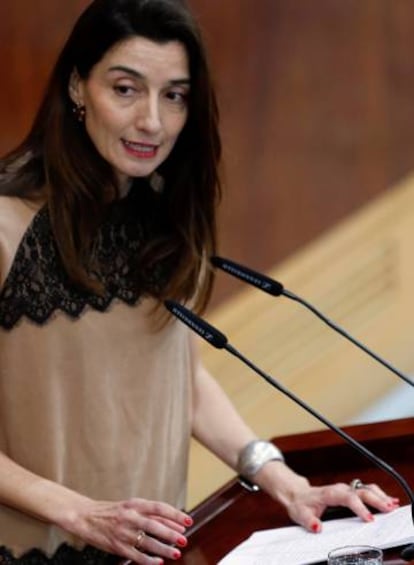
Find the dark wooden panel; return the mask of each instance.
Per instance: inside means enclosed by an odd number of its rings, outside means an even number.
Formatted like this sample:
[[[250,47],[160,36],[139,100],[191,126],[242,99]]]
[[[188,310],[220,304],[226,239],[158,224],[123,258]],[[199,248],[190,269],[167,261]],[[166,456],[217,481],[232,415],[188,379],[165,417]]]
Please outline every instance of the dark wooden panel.
[[[414,139],[413,87],[414,83],[412,44],[414,20],[414,4],[408,0],[346,0],[298,0],[292,3],[281,0],[228,0],[220,5],[203,0],[192,0],[205,27],[219,87],[224,128],[227,182],[227,189],[221,212],[221,230],[222,252],[260,269],[268,268],[388,187],[412,169],[412,150]],[[216,298],[222,297],[238,284],[220,276]]]
[[[72,23],[83,7],[88,4],[87,0],[67,0],[63,2],[52,0],[40,0],[33,3],[26,0],[0,0],[0,36],[1,40],[0,57],[0,66],[2,73],[0,95],[0,120],[1,124],[0,143],[0,153],[3,154],[17,144],[30,127],[34,113],[39,103],[50,69],[56,58],[59,50],[71,28]]]
[[[414,140],[414,63],[412,48],[414,33],[414,3],[410,0],[297,0],[290,2],[283,0],[189,0],[197,13],[204,29],[218,86],[223,122],[225,194],[220,213],[221,252],[259,269],[267,269],[388,187],[411,169]],[[27,1],[1,0],[0,5],[0,64],[3,71],[0,93],[0,153],[10,149],[22,136],[29,126],[47,77],[48,71],[76,16],[88,2],[84,0],[40,0],[34,4]],[[220,275],[215,296],[216,303],[239,286],[235,281]]]

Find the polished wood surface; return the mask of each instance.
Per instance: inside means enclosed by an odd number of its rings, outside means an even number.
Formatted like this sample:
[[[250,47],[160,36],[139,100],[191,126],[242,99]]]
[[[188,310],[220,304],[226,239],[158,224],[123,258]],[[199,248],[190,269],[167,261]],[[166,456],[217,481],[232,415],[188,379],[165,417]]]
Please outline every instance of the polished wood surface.
[[[195,522],[188,549],[184,552],[183,565],[214,565],[232,549],[256,530],[287,526],[290,522],[283,509],[262,493],[252,494],[247,492],[234,481],[225,486],[199,506],[192,512]],[[331,431],[320,431],[277,438],[277,444],[284,452],[290,466],[310,479],[312,484],[319,485],[334,482],[349,482],[357,476],[364,482],[377,482],[391,494],[400,498],[402,504],[410,503],[406,494],[394,478],[371,463]],[[355,426],[344,428],[351,436],[361,442],[376,455],[382,458],[404,477],[412,489],[414,482],[414,418]],[[399,549],[385,550],[385,563],[404,563],[399,557]],[[327,513],[326,518],[335,518],[349,514],[345,510],[333,509]]]

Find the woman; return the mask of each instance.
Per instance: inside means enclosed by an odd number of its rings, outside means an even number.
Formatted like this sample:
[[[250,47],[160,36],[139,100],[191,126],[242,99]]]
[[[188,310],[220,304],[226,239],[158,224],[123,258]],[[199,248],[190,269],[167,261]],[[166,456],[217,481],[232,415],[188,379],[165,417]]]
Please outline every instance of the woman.
[[[180,558],[192,520],[184,511],[187,458],[191,433],[229,465],[245,474],[285,506],[292,519],[312,531],[321,531],[320,517],[327,505],[345,504],[365,520],[373,519],[364,502],[386,512],[398,504],[377,487],[354,490],[342,483],[315,489],[283,463],[281,454],[255,439],[210,375],[200,365],[188,331],[178,322],[165,319],[160,303],[166,298],[192,303],[199,312],[207,305],[212,283],[212,273],[202,265],[215,250],[215,209],[219,193],[218,164],[220,156],[216,104],[201,40],[194,20],[182,0],[95,0],[80,17],[56,64],[38,114],[27,138],[0,163],[0,239],[1,247],[0,348],[0,544],[4,563],[118,563],[121,559],[147,565]]]

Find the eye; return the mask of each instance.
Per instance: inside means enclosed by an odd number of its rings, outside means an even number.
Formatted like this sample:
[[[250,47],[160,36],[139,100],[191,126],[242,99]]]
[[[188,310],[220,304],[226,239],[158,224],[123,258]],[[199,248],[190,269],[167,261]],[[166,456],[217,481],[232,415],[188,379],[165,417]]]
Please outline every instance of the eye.
[[[132,96],[134,94],[135,90],[134,88],[128,85],[115,85],[114,88],[115,94],[116,92],[119,96],[126,97]]]
[[[171,90],[166,92],[166,98],[173,103],[180,106],[185,106],[187,105],[188,97],[188,92],[173,90]]]

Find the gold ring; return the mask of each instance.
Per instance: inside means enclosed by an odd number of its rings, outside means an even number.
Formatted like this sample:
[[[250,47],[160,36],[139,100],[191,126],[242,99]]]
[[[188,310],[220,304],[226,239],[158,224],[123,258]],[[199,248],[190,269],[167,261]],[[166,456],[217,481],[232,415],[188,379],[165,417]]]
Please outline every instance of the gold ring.
[[[366,487],[366,486],[360,479],[356,478],[357,479],[353,479],[350,483],[350,486],[352,490],[356,490],[355,491]]]
[[[135,545],[134,547],[139,550],[141,548],[144,538],[145,540],[146,534],[143,530],[142,530],[140,530],[137,532]]]

